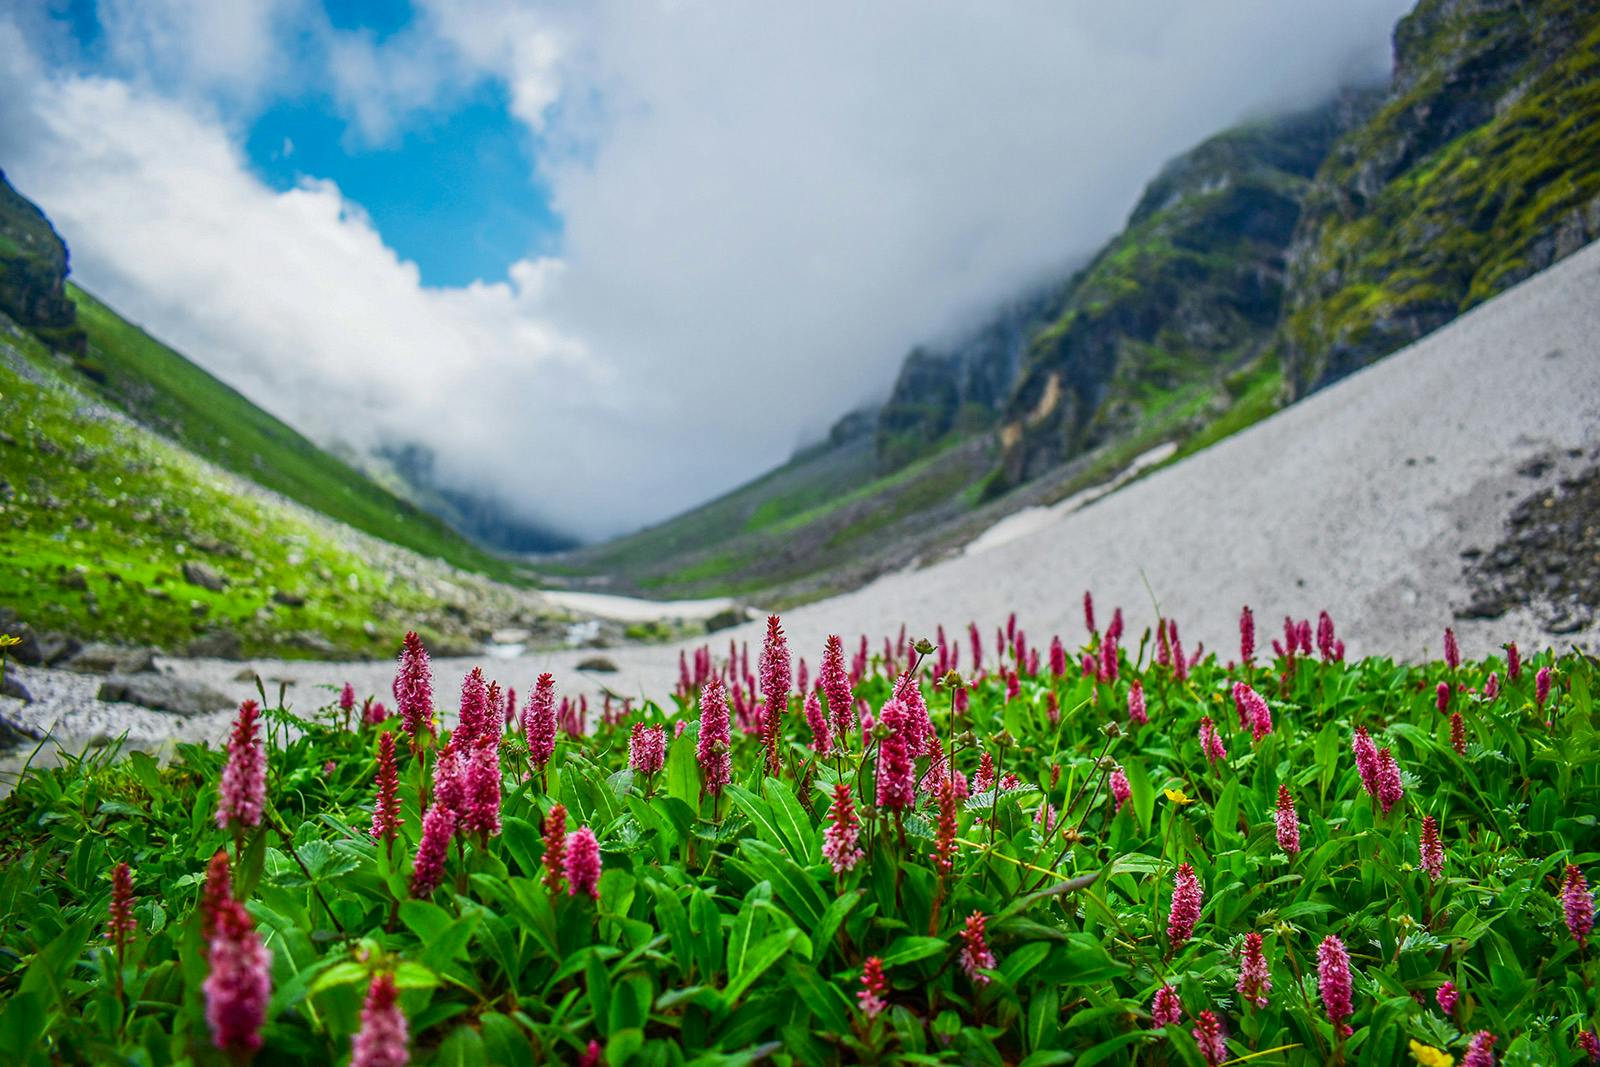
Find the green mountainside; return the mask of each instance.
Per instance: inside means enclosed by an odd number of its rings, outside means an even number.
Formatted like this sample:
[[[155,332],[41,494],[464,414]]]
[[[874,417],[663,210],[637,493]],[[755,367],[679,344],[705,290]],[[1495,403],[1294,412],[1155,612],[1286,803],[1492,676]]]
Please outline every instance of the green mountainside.
[[[1292,384],[1300,394],[1343,376],[1429,333],[1467,310],[1600,236],[1600,6],[1586,0],[1523,3],[1506,0],[1423,0],[1395,29],[1396,78],[1379,113],[1338,143],[1312,185],[1291,252],[1281,347]]]

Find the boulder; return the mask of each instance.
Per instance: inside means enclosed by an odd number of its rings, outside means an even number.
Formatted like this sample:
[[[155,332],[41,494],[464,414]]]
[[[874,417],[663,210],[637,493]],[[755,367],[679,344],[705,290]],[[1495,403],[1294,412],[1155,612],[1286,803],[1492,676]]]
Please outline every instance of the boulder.
[[[66,669],[80,673],[111,674],[136,674],[156,671],[153,652],[149,649],[123,647],[102,643],[91,643],[61,665]]]
[[[30,692],[26,688],[11,672],[7,672],[0,680],[0,697],[7,697],[20,700],[24,703],[31,703],[33,699]]]
[[[185,716],[197,715],[227,709],[232,703],[227,696],[203,684],[156,674],[113,675],[102,684],[97,694],[99,700],[132,703],[143,707]]]
[[[616,673],[618,669],[617,665],[609,658],[601,656],[592,656],[582,660],[577,664],[576,669],[582,671],[587,671],[599,673]]]
[[[41,734],[24,724],[0,714],[0,749],[9,749],[30,742],[39,741]]]
[[[40,665],[55,666],[76,655],[83,647],[82,642],[70,635],[54,632],[41,635],[38,639],[38,646],[40,653]]]
[[[242,658],[242,644],[237,634],[228,630],[211,630],[196,637],[189,642],[186,648],[187,655],[194,657],[236,660]]]
[[[220,592],[224,590],[227,584],[225,578],[211,567],[204,563],[196,561],[188,561],[183,564],[181,570],[184,580],[199,587],[215,592]]]
[[[737,608],[729,608],[714,614],[706,619],[705,625],[708,632],[715,632],[731,628],[739,625],[745,621],[743,612]]]
[[[281,589],[275,589],[271,597],[273,602],[283,606],[296,608],[304,606],[307,598],[302,594],[292,592]]]

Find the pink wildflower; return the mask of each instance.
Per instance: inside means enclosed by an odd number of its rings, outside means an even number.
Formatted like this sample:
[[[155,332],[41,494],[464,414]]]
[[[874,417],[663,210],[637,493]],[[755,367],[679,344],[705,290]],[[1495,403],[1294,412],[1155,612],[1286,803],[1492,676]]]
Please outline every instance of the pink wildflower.
[[[1153,1027],[1159,1028],[1180,1022],[1183,1014],[1181,1002],[1176,989],[1169,984],[1163,984],[1155,993],[1152,1003],[1151,1011]]]
[[[1252,610],[1247,606],[1243,606],[1239,621],[1240,641],[1240,662],[1247,667],[1252,665],[1255,652],[1255,625]]]
[[[461,747],[453,735],[440,752],[434,766],[433,783],[434,804],[446,807],[459,818],[466,806],[466,790],[465,769]]]
[[[1236,702],[1242,709],[1243,716],[1247,717],[1253,740],[1258,743],[1268,734],[1272,732],[1273,726],[1270,709],[1265,699],[1251,687],[1243,683],[1235,683],[1234,692]]]
[[[827,699],[833,733],[841,747],[845,745],[853,724],[851,683],[845,664],[842,640],[839,635],[829,635],[826,641],[819,677],[822,690]]]
[[[1352,982],[1348,954],[1342,941],[1335,935],[1329,934],[1321,943],[1318,949],[1318,986],[1325,1012],[1337,1031],[1343,1034],[1350,1034],[1350,1027],[1343,1021],[1352,1014]]]
[[[463,759],[462,783],[463,791],[460,828],[463,832],[497,836],[501,829],[501,807],[502,777],[499,759],[499,731],[491,731],[476,739]]]
[[[1508,669],[1507,667],[1508,681],[1515,682],[1520,678],[1521,670],[1521,658],[1517,645],[1513,642],[1506,646]]]
[[[1148,719],[1145,696],[1141,680],[1135,680],[1128,696],[1128,715],[1131,722],[1137,725],[1143,725],[1148,723]]]
[[[1442,1011],[1447,1015],[1453,1015],[1458,999],[1458,990],[1452,981],[1445,981],[1436,991],[1436,1002]]]
[[[975,773],[972,785],[972,791],[978,793],[986,792],[994,786],[995,780],[995,767],[992,755],[985,751],[981,756],[979,770]]]
[[[1334,658],[1335,631],[1333,621],[1327,611],[1323,610],[1319,614],[1316,637],[1317,648],[1324,662],[1331,662]]]
[[[567,813],[563,804],[555,803],[543,821],[542,838],[544,846],[542,883],[553,897],[559,894],[563,879]]]
[[[955,854],[958,813],[955,786],[949,777],[941,779],[938,788],[938,805],[939,815],[936,831],[934,851],[930,855],[936,870],[943,876],[951,874]]]
[[[1051,673],[1053,677],[1059,678],[1065,675],[1067,667],[1067,656],[1066,649],[1059,636],[1053,636],[1049,651],[1049,664]]]
[[[601,874],[601,861],[598,842],[592,830],[586,826],[581,826],[566,837],[563,861],[563,872],[568,884],[568,896],[582,892],[588,894],[594,901],[599,899],[599,882]]]
[[[664,727],[657,725],[647,726],[637,722],[632,725],[630,740],[630,765],[635,774],[649,776],[659,772],[664,768],[666,743]]]
[[[1174,949],[1181,946],[1189,940],[1200,917],[1203,891],[1193,867],[1188,863],[1183,863],[1174,875],[1174,889],[1169,908],[1168,935]]]
[[[702,774],[704,792],[715,798],[731,780],[730,731],[730,719],[724,683],[720,677],[714,677],[702,688],[700,696],[700,727],[696,755]]]
[[[1115,805],[1114,814],[1119,812],[1131,797],[1131,786],[1123,768],[1119,765],[1112,770],[1110,777],[1110,786]]]
[[[1458,711],[1452,713],[1450,724],[1450,734],[1452,747],[1461,756],[1466,756],[1466,743],[1464,729],[1464,723],[1461,715]]]
[[[1595,1063],[1600,1064],[1600,1036],[1592,1029],[1584,1029],[1578,1036],[1578,1047]]]
[[[263,945],[244,906],[230,899],[219,905],[207,951],[209,972],[203,984],[207,1020],[215,1047],[235,1055],[249,1055],[260,1048],[262,1041],[260,1032],[271,991],[270,968],[271,954]]]
[[[119,862],[113,870],[112,895],[108,910],[108,920],[105,932],[106,938],[112,942],[115,951],[120,958],[128,940],[137,932],[137,923],[132,912],[133,886],[131,868],[127,862]]]
[[[346,682],[343,686],[340,696],[339,703],[340,710],[348,714],[353,711],[355,703],[355,691],[352,683]]]
[[[232,900],[232,888],[229,858],[226,850],[218,849],[209,862],[200,904],[203,937],[209,940],[215,929],[216,918],[224,904]]]
[[[394,689],[402,729],[410,738],[413,751],[418,747],[420,734],[433,735],[432,715],[433,711],[432,676],[428,653],[416,632],[408,632],[401,651]]]
[[[1379,750],[1378,790],[1377,794],[1383,814],[1387,815],[1401,800],[1404,792],[1399,769],[1390,748],[1384,747]]]
[[[1217,732],[1213,720],[1208,716],[1203,716],[1199,726],[1199,737],[1204,754],[1210,763],[1214,764],[1227,758],[1227,752],[1220,737]]]
[[[395,763],[394,735],[386,730],[380,737],[377,777],[377,791],[370,833],[373,839],[387,842],[395,840],[398,829],[404,821],[400,814],[400,802],[397,794],[398,784],[398,775]]]
[[[1210,1009],[1199,1012],[1192,1034],[1207,1064],[1211,1067],[1217,1067],[1229,1059],[1226,1043],[1226,1031],[1221,1021]]]
[[[1451,688],[1448,682],[1440,681],[1436,687],[1436,711],[1442,714],[1448,710],[1451,702]]]
[[[604,1056],[603,1049],[597,1039],[590,1039],[583,1052],[579,1055],[578,1067],[604,1067]]]
[[[1105,636],[1115,641],[1119,641],[1125,631],[1121,607],[1116,607],[1113,612],[1112,620],[1106,630]]]
[[[1097,634],[1097,630],[1092,592],[1086,590],[1083,597],[1084,618],[1087,631],[1092,638]]]
[[[975,986],[986,985],[990,980],[988,976],[981,973],[982,970],[993,970],[996,966],[996,960],[987,943],[985,934],[986,918],[980,911],[974,911],[967,918],[960,934],[962,941],[959,963]]]
[[[863,1014],[870,1022],[887,1009],[887,1004],[883,997],[888,990],[888,984],[883,971],[881,958],[872,955],[865,960],[861,977],[861,988],[857,995],[858,1006]]]
[[[522,718],[522,728],[527,746],[530,763],[541,768],[548,764],[554,753],[556,732],[555,688],[552,674],[544,673],[539,675]]]
[[[371,981],[361,1013],[361,1026],[353,1040],[353,1052],[350,1067],[404,1067],[409,1061],[407,1020],[397,1004],[397,991],[393,974],[376,975]]]
[[[1358,770],[1364,790],[1370,795],[1376,796],[1379,788],[1379,773],[1380,767],[1377,749],[1364,727],[1358,726],[1353,737],[1352,746]]]
[[[1493,1049],[1498,1039],[1491,1032],[1480,1030],[1472,1037],[1466,1054],[1461,1061],[1461,1067],[1495,1067],[1496,1060]]]
[[[859,832],[859,822],[848,782],[839,782],[834,785],[833,797],[829,815],[831,821],[824,834],[823,855],[829,862],[836,875],[842,875],[852,870],[864,858],[865,852],[858,846]]]
[[[1567,927],[1582,949],[1586,946],[1586,940],[1594,925],[1594,900],[1585,877],[1577,866],[1569,864],[1566,868],[1562,894],[1563,911]]]
[[[1442,877],[1444,854],[1437,823],[1432,815],[1425,815],[1422,822],[1419,850],[1421,866],[1431,880],[1437,881]]]
[[[1491,672],[1486,681],[1484,688],[1484,694],[1486,698],[1492,700],[1498,697],[1500,690],[1500,684],[1499,677],[1497,672]]]
[[[879,724],[889,731],[879,745],[876,781],[876,805],[887,811],[897,811],[909,808],[914,804],[915,796],[914,753],[907,708],[899,699],[891,698],[879,712]]]
[[[1114,683],[1118,679],[1120,663],[1118,652],[1118,640],[1109,629],[1102,640],[1101,650],[1100,676],[1105,682]]]
[[[462,681],[458,723],[455,734],[467,742],[473,741],[486,732],[493,734],[498,733],[497,723],[492,722],[498,715],[490,709],[490,692],[481,667],[474,667]]]
[[[1552,676],[1550,666],[1540,667],[1535,676],[1535,695],[1538,708],[1542,712],[1550,694]]]
[[[1298,818],[1294,802],[1287,786],[1280,783],[1275,817],[1277,840],[1281,849],[1291,856],[1295,855],[1301,848]]]
[[[1459,668],[1461,659],[1459,647],[1457,639],[1452,628],[1446,626],[1443,639],[1443,650],[1444,660],[1449,669],[1453,671]]]
[[[386,721],[389,717],[389,712],[383,702],[368,698],[363,707],[362,721],[364,725],[378,725]]]
[[[1098,680],[1099,676],[1099,661],[1094,653],[1085,651],[1082,656],[1081,665],[1081,673],[1083,677]]]
[[[421,899],[429,898],[443,881],[445,864],[450,843],[456,831],[457,815],[452,808],[436,799],[423,816],[420,841],[414,861],[410,887],[412,896]]]
[[[1259,1008],[1266,1008],[1272,985],[1269,967],[1264,957],[1262,936],[1254,931],[1246,935],[1241,948],[1240,972],[1236,988],[1244,1000],[1252,1002]]]
[[[790,655],[778,615],[768,616],[765,641],[759,662],[762,694],[765,701],[765,713],[761,722],[761,740],[766,752],[766,770],[769,775],[780,775],[782,768],[779,746],[782,733],[782,717],[787,708],[792,682]]]
[[[258,732],[259,707],[254,700],[246,700],[241,705],[228,745],[227,761],[221,776],[219,802],[215,820],[219,828],[233,828],[236,833],[260,825],[265,802],[266,762]]]

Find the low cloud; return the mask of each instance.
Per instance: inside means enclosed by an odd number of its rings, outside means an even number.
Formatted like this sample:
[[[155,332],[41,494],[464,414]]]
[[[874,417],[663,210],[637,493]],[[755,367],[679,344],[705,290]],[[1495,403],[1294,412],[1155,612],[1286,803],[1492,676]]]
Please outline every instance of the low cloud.
[[[691,505],[765,469],[858,402],[886,391],[908,346],[955,327],[1088,252],[1119,227],[1142,185],[1169,156],[1238,119],[1314,101],[1345,82],[1377,79],[1387,69],[1389,28],[1406,5],[1390,0],[1305,4],[1008,5],[1005,19],[969,4],[627,4],[536,9],[502,0],[431,0],[410,27],[386,40],[324,33],[324,78],[363,137],[380,138],[475,78],[503,82],[514,114],[541,138],[541,174],[565,227],[560,259],[519,262],[504,280],[456,289],[427,288],[333,184],[315,179],[281,193],[251,177],[229,124],[159,77],[90,78],[61,70],[0,85],[0,165],[56,219],[84,283],[249,395],[321,439],[421,441],[435,449],[444,472],[586,537],[615,532]]]

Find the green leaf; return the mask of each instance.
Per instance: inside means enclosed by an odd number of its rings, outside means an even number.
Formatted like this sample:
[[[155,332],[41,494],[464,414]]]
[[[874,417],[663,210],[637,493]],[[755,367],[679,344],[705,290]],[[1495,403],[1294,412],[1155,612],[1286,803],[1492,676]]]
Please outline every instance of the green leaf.
[[[733,976],[723,995],[730,1005],[736,1004],[745,991],[773,965],[786,954],[800,935],[800,931],[793,927],[766,936],[752,946],[742,960],[740,968]]]
[[[941,938],[922,936],[903,936],[890,943],[880,958],[886,968],[913,962],[943,953],[949,950],[950,944]]]

